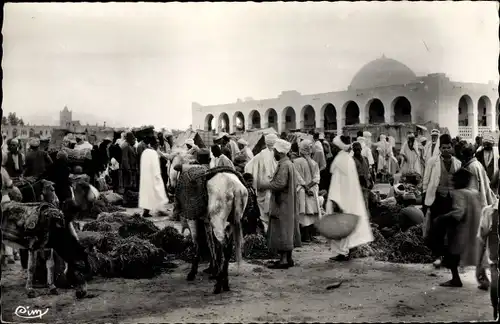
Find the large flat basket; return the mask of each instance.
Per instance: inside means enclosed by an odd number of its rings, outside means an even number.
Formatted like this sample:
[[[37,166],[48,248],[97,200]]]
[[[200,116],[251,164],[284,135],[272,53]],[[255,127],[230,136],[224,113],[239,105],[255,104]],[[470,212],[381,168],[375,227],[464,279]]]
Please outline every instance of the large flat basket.
[[[352,234],[355,229],[357,225],[359,220],[359,216],[353,214],[343,213],[334,213],[325,215],[314,224],[319,233],[323,236],[328,239],[336,240],[340,240],[346,238]]]

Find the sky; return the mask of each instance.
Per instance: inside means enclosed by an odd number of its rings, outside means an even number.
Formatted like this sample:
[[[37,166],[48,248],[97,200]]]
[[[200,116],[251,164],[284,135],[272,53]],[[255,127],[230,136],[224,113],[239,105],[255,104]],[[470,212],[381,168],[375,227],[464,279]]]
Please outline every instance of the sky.
[[[31,124],[58,124],[60,110],[66,105],[73,111],[73,118],[92,124],[105,122],[112,126],[130,126],[151,125],[185,130],[191,123],[191,102],[210,105],[235,102],[239,98],[251,97],[255,99],[275,98],[284,90],[296,90],[303,94],[311,94],[345,90],[358,70],[365,64],[384,55],[404,63],[419,75],[444,72],[454,81],[479,82],[498,81],[498,6],[496,1],[474,2],[366,2],[172,3],[7,3],[4,8],[3,105],[4,113],[13,112]]]

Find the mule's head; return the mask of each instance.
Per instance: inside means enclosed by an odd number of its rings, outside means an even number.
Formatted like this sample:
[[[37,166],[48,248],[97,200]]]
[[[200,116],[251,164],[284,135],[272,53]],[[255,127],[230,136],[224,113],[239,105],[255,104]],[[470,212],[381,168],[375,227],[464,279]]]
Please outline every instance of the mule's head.
[[[169,183],[168,190],[172,192],[175,190],[179,173],[178,171],[174,169],[176,166],[184,164],[191,164],[195,162],[194,157],[190,154],[188,154],[186,150],[179,148],[174,148],[170,157],[171,161],[171,165],[169,173]]]

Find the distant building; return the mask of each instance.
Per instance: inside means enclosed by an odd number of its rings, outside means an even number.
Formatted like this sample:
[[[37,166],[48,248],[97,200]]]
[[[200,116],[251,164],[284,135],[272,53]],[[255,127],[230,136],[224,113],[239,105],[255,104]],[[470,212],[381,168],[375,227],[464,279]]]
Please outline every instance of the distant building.
[[[409,122],[420,123],[431,121],[439,123],[440,127],[447,127],[452,135],[459,135],[463,138],[470,139],[487,131],[496,130],[499,122],[498,85],[492,82],[487,84],[456,82],[452,81],[443,73],[436,73],[418,77],[410,68],[400,62],[383,56],[363,66],[357,73],[345,91],[303,95],[296,91],[284,91],[276,98],[257,100],[251,98],[239,99],[234,103],[205,106],[196,103],[192,103],[192,113],[193,127],[199,129],[230,132],[246,129],[273,127],[279,132],[297,129],[307,130],[330,131],[341,130],[344,125]]]
[[[93,126],[89,125],[83,125],[77,120],[72,120],[72,113],[66,105],[60,114],[59,126],[39,125],[32,125],[26,124],[22,126],[2,125],[2,133],[6,134],[7,138],[12,138],[17,137],[24,138],[35,137],[35,136],[43,138],[51,136],[52,129],[57,128],[64,128],[74,132],[85,133],[93,133],[107,129],[106,125],[97,125]]]

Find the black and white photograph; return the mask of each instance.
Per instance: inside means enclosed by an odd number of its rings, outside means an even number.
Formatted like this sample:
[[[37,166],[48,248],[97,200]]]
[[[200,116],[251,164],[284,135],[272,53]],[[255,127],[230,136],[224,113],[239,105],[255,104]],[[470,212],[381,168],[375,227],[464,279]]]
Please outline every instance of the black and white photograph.
[[[72,324],[334,322],[443,322],[500,321],[499,274],[500,192],[499,3],[495,1],[282,2],[60,2],[4,3],[3,9],[1,150],[1,323]]]

